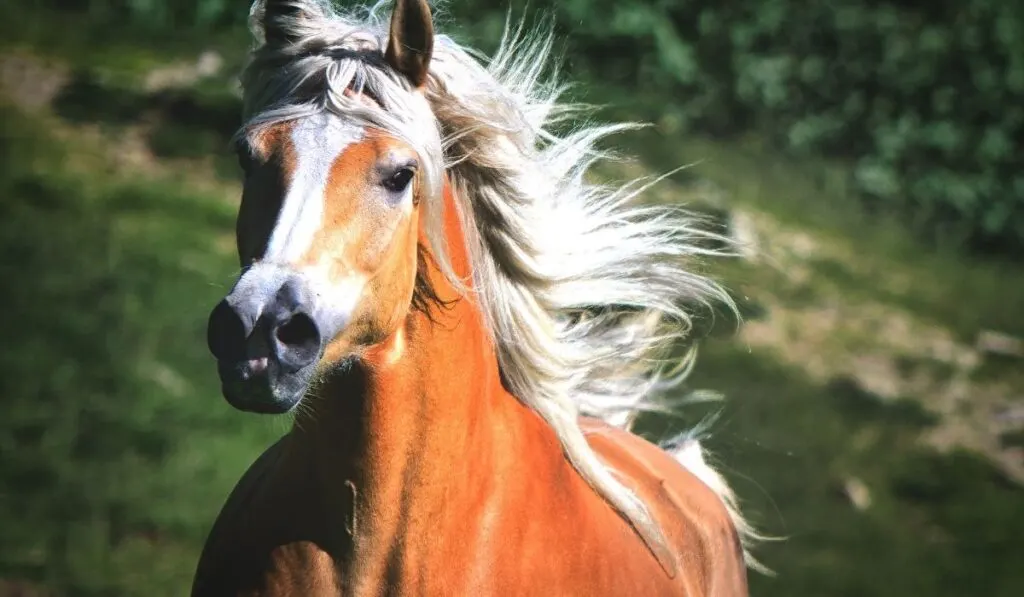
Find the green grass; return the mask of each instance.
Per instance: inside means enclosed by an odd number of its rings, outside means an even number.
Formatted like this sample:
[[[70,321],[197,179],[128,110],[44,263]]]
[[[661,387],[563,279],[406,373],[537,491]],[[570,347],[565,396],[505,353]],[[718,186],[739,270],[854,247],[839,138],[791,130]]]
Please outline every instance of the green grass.
[[[731,342],[716,340],[706,345],[691,382],[694,387],[711,388],[727,395],[707,444],[742,498],[746,513],[762,532],[784,539],[760,545],[755,554],[777,574],[773,577],[751,574],[752,595],[902,596],[911,595],[962,597],[966,595],[1018,596],[1024,586],[1023,549],[1018,536],[1024,525],[1024,490],[1010,482],[979,456],[959,451],[944,456],[919,445],[918,434],[934,422],[914,401],[884,402],[842,379],[818,386],[763,354],[752,354]],[[858,511],[841,492],[844,480],[859,478],[871,492],[871,506]],[[644,429],[660,433],[683,424],[662,419],[644,421]]]
[[[68,147],[49,137],[44,122],[5,108],[0,112],[0,150],[6,157],[0,179],[0,245],[5,256],[0,268],[5,283],[0,308],[6,314],[4,349],[0,353],[4,415],[0,428],[0,577],[47,585],[62,595],[179,595],[185,593],[201,541],[230,486],[281,426],[239,415],[220,398],[214,370],[205,349],[205,315],[229,283],[235,259],[215,242],[232,231],[233,209],[224,201],[183,192],[175,180],[117,180],[90,166],[87,176],[61,168],[71,154],[86,148]]]
[[[17,2],[17,7],[8,7],[7,14],[17,14],[17,18],[0,19],[0,49],[7,51],[26,49],[36,56],[58,60],[75,70],[82,69],[97,70],[105,76],[120,81],[132,80],[154,68],[162,67],[175,60],[194,60],[201,50],[217,51],[225,61],[226,69],[235,68],[243,62],[250,43],[249,32],[242,26],[212,33],[201,29],[136,27],[105,23],[84,14],[51,10],[31,3]]]

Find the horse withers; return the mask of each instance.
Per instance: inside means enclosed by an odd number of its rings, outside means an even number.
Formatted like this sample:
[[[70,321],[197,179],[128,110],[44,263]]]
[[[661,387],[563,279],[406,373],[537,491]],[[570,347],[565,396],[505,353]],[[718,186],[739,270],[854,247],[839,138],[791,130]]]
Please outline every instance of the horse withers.
[[[245,124],[237,138],[246,181],[236,227],[242,276],[209,318],[209,340],[227,401],[242,411],[294,414],[293,428],[254,463],[229,497],[210,533],[194,579],[193,595],[405,595],[746,596],[746,544],[752,536],[722,478],[707,465],[693,436],[659,447],[627,431],[634,413],[657,406],[673,346],[689,332],[691,306],[728,297],[716,284],[692,272],[692,259],[710,253],[706,236],[683,211],[633,202],[645,185],[597,186],[585,178],[600,139],[629,125],[567,127],[572,107],[558,103],[559,86],[541,79],[552,37],[511,32],[486,67],[448,36],[436,34],[426,0],[398,0],[387,20],[375,8],[339,13],[325,0],[259,0],[250,14],[257,45],[242,76]]]

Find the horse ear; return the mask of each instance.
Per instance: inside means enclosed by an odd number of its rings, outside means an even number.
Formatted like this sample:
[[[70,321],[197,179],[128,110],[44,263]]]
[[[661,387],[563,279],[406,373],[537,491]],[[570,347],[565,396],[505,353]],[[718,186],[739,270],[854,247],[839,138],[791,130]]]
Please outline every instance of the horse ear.
[[[297,30],[302,20],[311,19],[314,15],[315,7],[305,0],[264,0],[261,14],[257,14],[266,43],[272,45],[287,45],[295,42],[299,36]]]
[[[390,34],[385,56],[388,63],[397,71],[402,74],[417,88],[422,87],[426,82],[434,41],[434,36],[431,12],[426,0],[397,0],[390,23]]]

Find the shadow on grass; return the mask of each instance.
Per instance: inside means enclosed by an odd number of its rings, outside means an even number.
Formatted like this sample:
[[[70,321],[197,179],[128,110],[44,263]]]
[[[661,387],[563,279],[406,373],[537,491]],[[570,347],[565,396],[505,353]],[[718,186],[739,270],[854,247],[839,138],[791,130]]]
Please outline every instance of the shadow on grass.
[[[214,249],[214,238],[230,233],[234,216],[219,200],[190,196],[159,182],[132,184],[73,175],[62,169],[66,149],[46,140],[46,132],[20,114],[5,108],[0,111],[0,153],[10,158],[0,162],[0,248],[0,276],[5,281],[0,306],[5,316],[0,385],[4,415],[0,426],[0,579],[41,584],[65,595],[184,595],[202,540],[224,497],[243,469],[275,433],[266,422],[242,418],[221,400],[204,342],[206,313],[223,292],[236,265],[232,256]]]
[[[1024,491],[981,457],[961,450],[941,455],[919,443],[920,433],[935,423],[934,417],[914,402],[881,400],[844,378],[822,385],[813,384],[794,371],[732,343],[712,339],[705,346],[690,384],[724,393],[727,401],[702,408],[697,404],[681,411],[689,417],[718,413],[706,442],[716,463],[730,479],[743,501],[745,512],[762,532],[785,540],[762,544],[755,554],[778,574],[775,578],[751,575],[752,594],[767,595],[891,596],[920,595],[959,597],[964,595],[1009,596],[1024,594],[1024,550],[1018,536],[1024,525]],[[649,418],[640,422],[641,429],[658,437],[698,421]],[[843,490],[854,479],[869,490],[870,506],[857,509]]]

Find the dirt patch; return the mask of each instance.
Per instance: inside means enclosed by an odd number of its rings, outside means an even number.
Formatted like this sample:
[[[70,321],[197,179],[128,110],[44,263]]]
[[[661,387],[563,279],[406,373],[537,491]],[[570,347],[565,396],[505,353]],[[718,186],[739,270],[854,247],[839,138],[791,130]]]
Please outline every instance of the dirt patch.
[[[1019,373],[988,380],[977,374],[981,365],[995,353],[1015,355],[1022,350],[1019,340],[988,331],[980,333],[977,343],[960,342],[952,330],[880,297],[883,290],[900,296],[915,292],[914,272],[898,267],[878,268],[863,256],[855,240],[829,237],[782,222],[768,213],[731,204],[728,193],[711,180],[694,179],[682,184],[667,179],[657,184],[644,198],[652,202],[709,206],[725,213],[738,255],[745,263],[742,288],[764,309],[764,316],[745,322],[736,341],[773,356],[823,385],[836,378],[852,379],[862,389],[885,399],[913,399],[938,417],[939,423],[922,439],[943,450],[957,445],[982,452],[1016,480],[1024,483],[1024,449],[1001,445],[1000,435],[1024,428],[1024,360]],[[602,167],[602,174],[615,179],[631,179],[650,175],[640,163],[620,162]],[[853,278],[871,287],[849,292],[850,280],[839,281],[816,267],[823,263],[835,264]]]
[[[962,446],[985,454],[1011,476],[1024,484],[1024,448],[1002,445],[1001,435],[1024,429],[1024,363],[1020,372],[993,379],[978,374],[981,366],[994,354],[1015,356],[1023,350],[1020,340],[990,331],[980,331],[976,342],[965,343],[950,329],[883,298],[886,292],[899,297],[915,292],[914,272],[897,266],[881,268],[865,258],[855,240],[830,237],[785,223],[765,212],[730,204],[728,193],[712,181],[697,179],[681,184],[668,179],[657,184],[646,198],[651,201],[709,206],[724,213],[739,256],[746,264],[741,275],[743,294],[751,296],[764,309],[764,316],[745,322],[736,340],[803,372],[821,385],[839,377],[852,380],[863,390],[888,400],[911,398],[937,416],[939,423],[922,438],[939,449]],[[627,162],[608,165],[603,171],[614,178],[635,178],[648,174],[640,164]],[[836,272],[822,271],[821,264],[832,264]],[[856,292],[850,292],[850,283],[863,284]]]
[[[155,156],[148,142],[155,124],[144,120],[134,124],[112,127],[90,122],[74,124],[57,117],[52,110],[54,101],[71,79],[69,69],[64,65],[23,54],[0,55],[0,93],[16,107],[40,117],[51,133],[70,144],[81,146],[84,150],[71,153],[66,166],[71,169],[92,172],[99,170],[118,176],[176,179],[198,191],[224,197],[224,201],[236,203],[241,194],[240,184],[218,178],[214,158],[186,159],[166,159]],[[164,88],[190,84],[220,69],[219,61],[203,55],[195,64],[180,65],[152,71],[143,83],[154,88]]]
[[[68,70],[65,66],[20,53],[0,55],[0,91],[16,106],[25,110],[36,111],[48,108],[70,78]]]
[[[871,298],[869,293],[850,293],[810,267],[807,260],[825,257],[857,269],[856,254],[803,230],[791,230],[766,214],[742,211],[747,235],[772,241],[760,243],[758,262],[770,267],[775,275],[758,278],[773,282],[756,288],[757,299],[766,309],[766,316],[743,325],[738,341],[768,353],[822,383],[840,376],[854,380],[861,388],[884,399],[912,398],[939,417],[939,424],[927,433],[925,440],[943,450],[957,445],[982,452],[1018,481],[1024,482],[1024,454],[1020,449],[1001,446],[1000,435],[1024,423],[993,414],[1010,411],[1024,403],[1022,379],[1012,376],[996,379],[980,379],[974,374],[988,356],[974,344],[961,343],[950,329],[918,317],[900,306]],[[784,297],[793,295],[795,290],[810,298],[797,303]]]
[[[192,86],[204,79],[215,76],[220,73],[224,65],[224,59],[215,51],[205,51],[192,62],[179,62],[151,70],[145,77],[142,83],[142,87],[149,92],[188,87]]]
[[[54,593],[39,586],[25,581],[9,580],[0,579],[0,597],[54,597]]]

